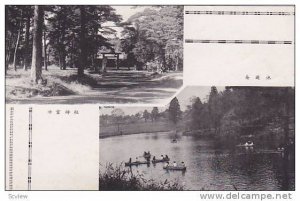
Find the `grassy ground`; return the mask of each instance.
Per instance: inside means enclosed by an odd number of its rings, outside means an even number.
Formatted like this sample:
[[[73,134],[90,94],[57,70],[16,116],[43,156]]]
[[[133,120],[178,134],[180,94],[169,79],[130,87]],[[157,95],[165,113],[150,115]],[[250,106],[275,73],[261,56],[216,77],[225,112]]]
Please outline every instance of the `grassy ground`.
[[[99,178],[99,190],[106,191],[151,191],[159,191],[168,190],[172,191],[179,190],[183,190],[183,186],[181,186],[176,182],[171,182],[166,180],[163,182],[156,182],[152,180],[148,180],[144,178],[142,174],[133,174],[129,169],[125,169],[122,165],[114,166],[110,164],[106,166],[106,170],[102,173],[100,171]]]
[[[77,73],[77,69],[60,70],[57,66],[50,66],[47,71],[43,70],[43,79],[46,80],[45,83],[37,85],[33,84],[30,79],[30,71],[17,70],[17,72],[9,70],[6,76],[6,101],[10,103],[41,103],[48,104],[54,102],[58,104],[99,103],[150,103],[157,102],[157,99],[163,99],[171,97],[176,92],[178,88],[182,86],[182,72],[175,72],[157,75],[150,72],[140,71],[110,71],[104,75],[93,73],[86,71],[84,77],[78,78]]]
[[[122,135],[134,134],[143,133],[148,133],[165,132],[172,131],[173,129],[172,125],[170,123],[166,122],[135,122],[137,123],[125,124],[121,124],[119,125]],[[118,133],[118,128],[117,124],[113,124],[115,125],[104,126],[100,126],[100,138],[110,137],[113,136],[117,136],[121,134],[119,131]]]

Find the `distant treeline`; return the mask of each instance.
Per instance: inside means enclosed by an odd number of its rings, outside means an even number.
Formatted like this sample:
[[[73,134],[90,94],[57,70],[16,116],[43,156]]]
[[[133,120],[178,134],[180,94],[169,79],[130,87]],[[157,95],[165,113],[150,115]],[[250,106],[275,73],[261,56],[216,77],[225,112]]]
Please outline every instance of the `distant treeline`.
[[[192,103],[185,112],[184,115],[186,130],[204,130],[209,131],[216,137],[224,137],[230,140],[237,139],[242,136],[251,135],[257,135],[262,132],[267,135],[270,134],[274,136],[278,135],[285,141],[294,134],[294,125],[295,95],[294,88],[290,87],[226,87],[224,91],[218,92],[216,87],[212,87],[207,102],[202,102],[197,96],[192,102]]]
[[[257,137],[271,141],[274,138],[278,139],[283,143],[294,137],[295,97],[295,91],[293,87],[225,87],[225,90],[218,92],[217,88],[213,86],[208,96],[208,100],[203,103],[199,97],[194,97],[186,110],[182,112],[177,97],[172,100],[168,108],[163,111],[159,112],[158,108],[154,107],[151,111],[145,110],[135,114],[129,115],[125,115],[123,111],[119,108],[114,110],[111,115],[101,115],[101,126],[126,125],[135,124],[139,122],[165,122],[169,128],[177,129],[193,135],[206,136],[210,136],[217,139],[226,139],[233,142],[244,136],[250,136]]]

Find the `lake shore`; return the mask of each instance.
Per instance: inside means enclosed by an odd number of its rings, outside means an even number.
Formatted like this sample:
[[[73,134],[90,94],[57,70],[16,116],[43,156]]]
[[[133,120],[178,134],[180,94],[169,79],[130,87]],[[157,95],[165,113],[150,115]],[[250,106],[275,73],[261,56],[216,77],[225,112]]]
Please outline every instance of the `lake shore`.
[[[100,139],[105,138],[117,136],[126,135],[137,134],[152,133],[169,132],[173,131],[173,127],[167,122],[135,122],[137,123],[119,125],[119,132],[118,130],[118,126],[115,125],[103,126],[100,125],[100,132],[99,137]]]

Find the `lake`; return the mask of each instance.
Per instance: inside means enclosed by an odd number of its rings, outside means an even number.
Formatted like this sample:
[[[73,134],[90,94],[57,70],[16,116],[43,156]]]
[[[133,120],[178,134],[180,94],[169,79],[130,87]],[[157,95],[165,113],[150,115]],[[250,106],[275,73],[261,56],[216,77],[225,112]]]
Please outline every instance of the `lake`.
[[[133,170],[142,174],[148,179],[153,179],[156,181],[162,181],[166,180],[179,182],[187,190],[234,190],[234,186],[239,190],[295,190],[295,167],[294,160],[287,160],[277,153],[269,153],[270,150],[263,150],[256,147],[247,149],[244,147],[229,149],[218,149],[212,140],[201,139],[191,136],[180,136],[177,143],[171,143],[174,136],[172,133],[149,133],[147,134],[142,134],[126,135],[100,139],[100,171],[104,170],[106,163],[120,164],[128,161],[131,156],[133,162],[138,155],[140,160],[144,160],[142,156],[144,151],[149,151],[158,158],[161,155],[167,154],[171,160],[171,162],[175,161],[178,163],[184,161],[187,167],[187,172],[175,171],[167,171],[163,169],[163,163],[158,163],[154,166],[153,164],[136,166],[132,167]]]

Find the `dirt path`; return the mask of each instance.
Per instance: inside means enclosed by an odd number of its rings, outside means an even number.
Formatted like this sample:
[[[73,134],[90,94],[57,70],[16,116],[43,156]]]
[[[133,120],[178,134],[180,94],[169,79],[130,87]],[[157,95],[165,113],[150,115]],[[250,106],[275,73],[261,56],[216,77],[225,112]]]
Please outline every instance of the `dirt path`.
[[[6,98],[6,103],[23,103],[58,104],[70,104],[113,103],[160,103],[175,94],[182,85],[182,72],[167,73],[162,75],[152,75],[148,72],[128,71],[111,71],[97,79],[97,83],[91,84],[91,89],[82,94],[63,96],[40,97],[24,98]],[[61,74],[56,75],[62,77]],[[8,85],[6,87],[14,87]]]

